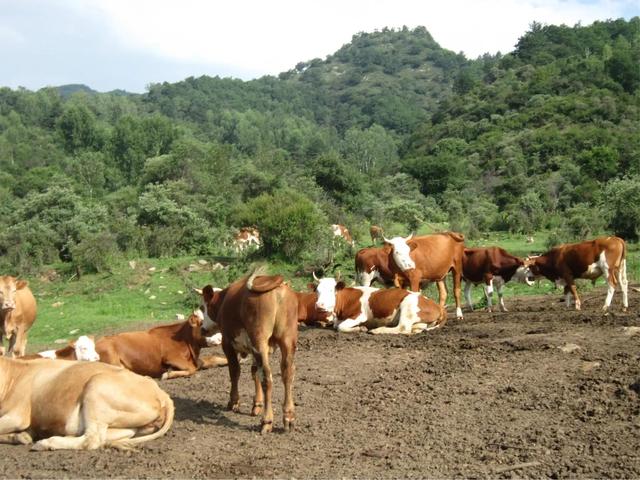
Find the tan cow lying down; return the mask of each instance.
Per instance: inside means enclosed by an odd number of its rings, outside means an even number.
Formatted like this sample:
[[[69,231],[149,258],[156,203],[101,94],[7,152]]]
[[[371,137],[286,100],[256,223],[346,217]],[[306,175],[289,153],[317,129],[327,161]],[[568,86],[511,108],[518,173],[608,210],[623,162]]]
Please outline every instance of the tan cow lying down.
[[[334,327],[341,332],[350,332],[359,331],[364,328],[373,334],[386,333],[396,333],[411,334],[440,327],[445,324],[447,319],[446,311],[432,300],[427,298],[416,292],[409,292],[401,288],[380,289],[369,287],[345,287],[345,283],[332,278],[315,279],[319,283],[316,287],[317,299],[315,306],[318,312],[315,316],[321,316],[323,311],[328,316],[329,320],[333,319]]]
[[[202,331],[203,313],[197,309],[186,321],[174,324],[155,327],[147,331],[126,332],[101,338],[96,343],[95,347],[101,361],[113,365],[122,366],[136,373],[157,378],[168,379],[193,375],[197,370],[217,366],[226,365],[226,359],[216,356],[199,359],[200,350],[208,345]]]
[[[25,354],[27,339],[27,332],[34,322],[37,314],[36,301],[26,281],[17,279],[11,276],[0,276],[0,355],[4,355],[5,351],[3,337],[7,336],[9,343],[8,354],[13,357],[14,355],[21,356]]]
[[[169,396],[151,379],[137,375],[125,369],[115,367],[98,362],[81,362],[45,359],[28,361],[16,360],[0,357],[0,443],[21,444],[31,444],[34,439],[40,439],[31,447],[36,450],[59,449],[95,449],[104,446],[127,448],[158,438],[166,433],[172,424],[174,416],[174,405]]]

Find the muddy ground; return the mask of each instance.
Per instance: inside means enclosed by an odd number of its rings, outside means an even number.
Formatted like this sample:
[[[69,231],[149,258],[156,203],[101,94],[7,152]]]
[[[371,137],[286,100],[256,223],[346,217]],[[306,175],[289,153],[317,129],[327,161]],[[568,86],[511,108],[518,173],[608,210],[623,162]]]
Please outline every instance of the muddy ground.
[[[308,329],[301,331],[298,348],[295,393],[298,420],[295,432],[283,434],[281,414],[282,388],[279,374],[273,379],[276,405],[274,433],[262,437],[258,432],[259,418],[249,416],[252,391],[249,365],[243,365],[241,388],[243,407],[241,414],[226,411],[229,382],[226,368],[200,372],[195,377],[160,382],[176,402],[176,420],[168,435],[132,452],[109,450],[89,452],[31,452],[27,446],[0,445],[0,465],[2,477],[63,478],[167,478],[293,477],[297,478],[462,477],[640,478],[640,335],[625,327],[640,326],[640,294],[632,290],[630,314],[620,314],[620,299],[616,294],[612,315],[605,317],[600,313],[605,291],[595,290],[583,297],[583,312],[566,311],[559,294],[506,300],[510,313],[465,312],[465,321],[450,320],[443,329],[411,337],[337,333],[328,330]],[[277,353],[271,362],[278,371]]]

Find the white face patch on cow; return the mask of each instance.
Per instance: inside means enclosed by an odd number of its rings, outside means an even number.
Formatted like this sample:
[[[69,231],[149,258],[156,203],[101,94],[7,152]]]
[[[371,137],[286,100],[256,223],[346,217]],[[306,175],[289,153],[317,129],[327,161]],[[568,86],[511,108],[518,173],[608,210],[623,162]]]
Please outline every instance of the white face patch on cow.
[[[99,361],[100,358],[95,349],[95,342],[90,337],[82,335],[76,340],[74,348],[77,360],[82,361]]]
[[[38,355],[44,358],[54,359],[58,358],[56,356],[56,351],[54,350],[49,350],[47,351],[39,352]]]
[[[415,269],[415,263],[410,256],[410,248],[407,244],[405,238],[401,237],[395,237],[387,241],[393,246],[393,258],[397,265],[402,271],[406,271],[411,269]]]
[[[529,267],[523,266],[519,266],[512,278],[515,282],[525,283],[529,286],[533,286],[534,284],[535,277],[531,271]]]
[[[323,278],[319,280],[316,290],[318,297],[316,303],[317,308],[322,311],[331,313],[334,311],[336,303],[336,287],[337,283],[334,278]]]
[[[203,323],[202,327],[205,331],[209,331],[216,323],[209,317],[207,309],[203,298],[201,304],[199,311],[202,313],[202,319]],[[212,288],[214,293],[222,291],[222,288]]]
[[[370,286],[375,279],[378,278],[382,280],[377,269],[373,268],[371,272],[361,271],[356,272],[356,278],[358,285],[363,286]]]

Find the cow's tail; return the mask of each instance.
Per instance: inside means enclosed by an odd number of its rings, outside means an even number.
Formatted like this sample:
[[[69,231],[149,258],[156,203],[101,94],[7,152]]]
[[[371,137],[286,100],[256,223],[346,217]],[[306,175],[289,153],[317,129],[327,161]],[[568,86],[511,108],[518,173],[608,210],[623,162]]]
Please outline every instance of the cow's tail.
[[[129,449],[141,444],[158,438],[164,435],[168,431],[172,424],[174,419],[175,411],[174,403],[166,392],[161,391],[163,395],[162,402],[162,409],[164,413],[164,421],[161,427],[156,432],[146,435],[127,439],[117,440],[108,445],[116,448]]]
[[[457,242],[464,242],[465,236],[464,238],[464,234],[458,232],[448,231],[444,233],[449,236],[454,240]]]
[[[283,283],[284,279],[281,275],[276,275],[270,276],[266,275],[267,271],[266,265],[258,265],[249,276],[245,284],[247,289],[255,293],[266,293],[278,287]]]

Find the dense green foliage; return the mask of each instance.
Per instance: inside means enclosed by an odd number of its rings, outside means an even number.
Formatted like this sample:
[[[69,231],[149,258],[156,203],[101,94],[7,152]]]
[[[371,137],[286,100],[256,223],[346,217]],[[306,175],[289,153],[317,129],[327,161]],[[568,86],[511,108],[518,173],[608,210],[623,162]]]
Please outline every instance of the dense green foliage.
[[[5,226],[0,232],[0,270],[24,274],[59,259],[71,263],[81,272],[108,270],[110,259],[121,256],[230,255],[232,233],[243,225],[256,225],[264,235],[266,256],[307,264],[325,264],[333,258],[328,223],[344,223],[364,240],[368,223],[399,226],[405,233],[427,223],[445,222],[472,237],[488,230],[527,233],[542,229],[553,230],[557,238],[580,238],[607,231],[637,240],[640,230],[640,124],[640,17],[572,27],[532,24],[511,53],[470,59],[441,48],[424,28],[359,33],[332,56],[299,63],[291,71],[250,81],[205,77],[152,85],[147,94],[98,93],[78,85],[34,91],[0,88],[0,210]]]

